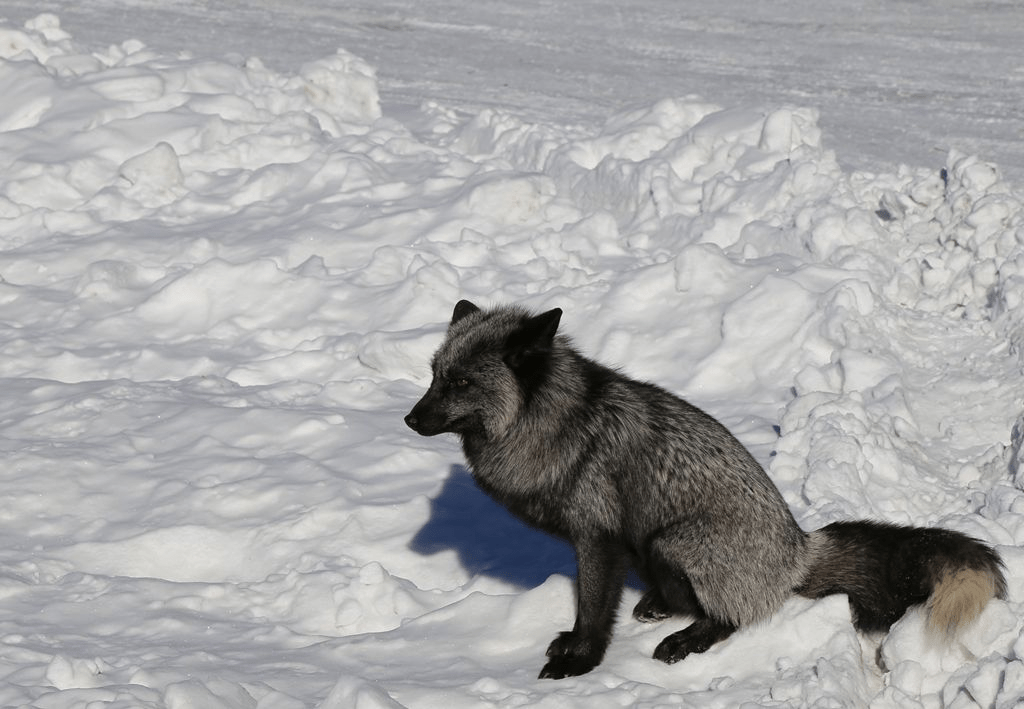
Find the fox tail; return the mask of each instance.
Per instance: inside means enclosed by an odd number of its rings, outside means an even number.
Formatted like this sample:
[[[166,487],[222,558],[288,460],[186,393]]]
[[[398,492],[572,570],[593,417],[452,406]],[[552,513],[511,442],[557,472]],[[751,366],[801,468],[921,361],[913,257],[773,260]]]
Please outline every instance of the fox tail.
[[[993,548],[967,535],[945,529],[912,527],[865,521],[833,523],[809,535],[809,570],[802,585],[796,592],[811,599],[838,593],[848,594],[855,627],[864,632],[885,631],[913,605],[926,604],[928,634],[949,640],[974,621],[991,599],[1006,597],[1006,585],[1001,558]]]

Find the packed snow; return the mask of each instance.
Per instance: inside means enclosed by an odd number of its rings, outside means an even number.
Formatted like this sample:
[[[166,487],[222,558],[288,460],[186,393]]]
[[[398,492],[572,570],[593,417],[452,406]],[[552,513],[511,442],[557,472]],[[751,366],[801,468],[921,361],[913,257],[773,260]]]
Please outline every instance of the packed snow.
[[[382,109],[375,67],[344,49],[289,72],[269,69],[257,59],[213,59],[155,51],[130,38],[99,52],[77,43],[51,14],[0,26],[0,302],[4,505],[0,509],[0,705],[56,709],[89,706],[211,709],[740,706],[1013,707],[1024,694],[1024,198],[995,165],[953,149],[934,165],[871,173],[846,169],[824,145],[816,110],[804,106],[720,107],[691,96],[671,97],[613,114],[599,125],[537,120],[497,107],[467,113],[433,100],[395,116]],[[474,487],[454,437],[417,438],[401,420],[429,383],[429,359],[459,298],[565,309],[561,328],[592,356],[679,393],[723,420],[763,463],[805,529],[856,517],[943,526],[993,542],[1006,560],[1009,589],[951,649],[929,645],[914,610],[878,639],[857,636],[844,598],[794,599],[770,622],[743,630],[710,651],[669,667],[649,657],[660,639],[687,621],[641,626],[623,612],[605,662],[589,675],[560,681],[536,680],[548,642],[573,623],[573,555],[568,545],[523,526]],[[626,611],[642,592],[633,582],[623,602]]]

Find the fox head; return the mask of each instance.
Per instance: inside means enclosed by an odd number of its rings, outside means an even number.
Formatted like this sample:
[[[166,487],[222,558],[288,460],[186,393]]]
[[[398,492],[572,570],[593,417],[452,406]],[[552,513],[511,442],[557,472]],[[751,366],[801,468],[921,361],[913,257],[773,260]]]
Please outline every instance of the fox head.
[[[500,436],[512,425],[548,373],[556,332],[562,311],[556,308],[539,315],[532,315],[517,307],[501,307],[485,311],[466,300],[460,300],[455,306],[445,339],[431,361],[433,379],[427,392],[405,418],[406,423],[419,434],[427,436],[448,432],[466,435]]]

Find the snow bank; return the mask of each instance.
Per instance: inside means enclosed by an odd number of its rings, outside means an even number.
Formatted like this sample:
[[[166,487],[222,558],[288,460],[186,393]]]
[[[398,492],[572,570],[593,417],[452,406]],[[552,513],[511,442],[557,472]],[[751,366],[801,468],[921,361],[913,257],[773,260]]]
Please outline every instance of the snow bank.
[[[216,62],[155,54],[134,41],[89,54],[45,14],[20,29],[0,24],[0,253],[2,483],[0,703],[6,706],[261,707],[700,706],[1012,706],[1024,691],[1021,441],[1024,428],[1024,208],[992,166],[953,152],[943,166],[878,175],[843,172],[822,144],[813,109],[720,109],[691,98],[670,99],[612,117],[601,127],[530,124],[497,109],[468,117],[431,102],[401,120],[381,114],[373,68],[343,51],[287,77],[252,61]],[[641,626],[623,618],[605,664],[587,676],[555,683],[535,680],[549,638],[572,623],[572,550],[517,523],[473,487],[453,440],[416,438],[400,420],[428,382],[428,360],[459,297],[565,309],[564,328],[592,355],[673,389],[722,418],[761,459],[806,528],[861,517],[947,526],[993,541],[1007,560],[1011,599],[992,605],[961,645],[944,654],[925,645],[915,613],[900,621],[880,647],[853,634],[845,599],[793,600],[769,624],[745,630],[711,652],[668,668],[649,657],[670,626]]]

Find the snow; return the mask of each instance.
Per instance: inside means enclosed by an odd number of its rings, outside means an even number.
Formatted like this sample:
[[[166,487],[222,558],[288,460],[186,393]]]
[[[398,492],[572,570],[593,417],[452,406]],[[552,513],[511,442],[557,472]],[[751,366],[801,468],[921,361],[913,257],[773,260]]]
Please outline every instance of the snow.
[[[935,164],[883,166],[870,154],[841,159],[828,147],[818,108],[795,102],[736,101],[724,107],[674,91],[592,120],[567,120],[492,102],[472,108],[425,91],[414,104],[384,100],[377,66],[346,47],[280,70],[253,58],[157,49],[125,36],[100,49],[70,35],[53,14],[0,25],[0,303],[4,504],[0,510],[0,705],[59,709],[82,706],[242,708],[798,706],[1012,707],[1024,696],[1024,496],[1024,198],[1000,167],[951,142]],[[548,641],[573,623],[572,549],[518,523],[474,487],[452,438],[419,439],[401,421],[429,381],[429,360],[456,300],[564,308],[563,325],[583,350],[638,377],[657,381],[720,417],[763,462],[805,529],[852,517],[941,525],[997,544],[1007,563],[1010,600],[994,602],[955,647],[931,647],[913,611],[881,639],[854,634],[845,598],[792,599],[777,616],[673,667],[649,658],[658,641],[686,621],[640,626],[623,613],[605,663],[583,678],[537,681]],[[632,584],[623,607],[640,598]]]

